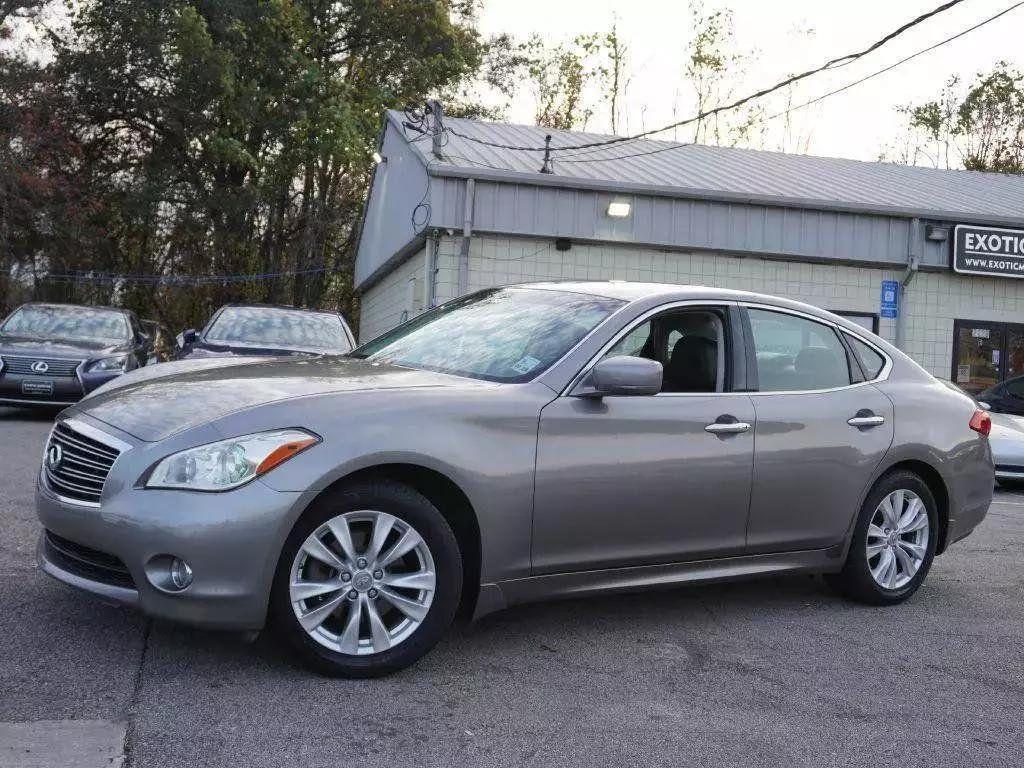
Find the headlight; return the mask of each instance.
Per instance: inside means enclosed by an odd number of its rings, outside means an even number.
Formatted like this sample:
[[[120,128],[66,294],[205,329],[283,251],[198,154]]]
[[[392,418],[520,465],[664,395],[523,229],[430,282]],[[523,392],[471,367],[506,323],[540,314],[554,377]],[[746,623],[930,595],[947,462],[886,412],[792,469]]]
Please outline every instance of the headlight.
[[[103,358],[89,363],[86,370],[90,372],[105,372],[118,371],[123,372],[127,369],[128,355],[121,356]]]
[[[199,446],[169,456],[159,462],[151,473],[145,484],[146,488],[164,488],[209,491],[220,491],[235,488],[269,471],[320,440],[315,435],[300,429],[287,429],[248,435]]]

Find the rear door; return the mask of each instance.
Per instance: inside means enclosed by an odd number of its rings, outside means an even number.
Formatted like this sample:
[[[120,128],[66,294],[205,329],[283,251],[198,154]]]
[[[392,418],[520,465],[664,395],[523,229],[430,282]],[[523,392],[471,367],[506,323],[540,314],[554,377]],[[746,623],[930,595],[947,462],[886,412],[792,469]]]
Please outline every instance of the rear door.
[[[754,351],[750,366],[756,372],[755,391],[751,395],[756,415],[754,469],[747,541],[750,552],[765,552],[827,547],[841,542],[858,509],[869,481],[893,441],[893,409],[891,401],[869,382],[885,373],[889,363],[871,344],[858,351],[848,344],[837,327],[799,313],[752,305],[747,307],[748,346]]]

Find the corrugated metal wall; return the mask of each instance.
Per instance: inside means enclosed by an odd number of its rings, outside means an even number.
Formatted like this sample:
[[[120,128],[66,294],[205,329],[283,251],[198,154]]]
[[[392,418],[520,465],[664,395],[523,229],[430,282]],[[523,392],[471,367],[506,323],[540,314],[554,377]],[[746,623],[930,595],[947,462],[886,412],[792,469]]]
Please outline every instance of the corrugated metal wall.
[[[873,214],[636,194],[616,194],[596,190],[477,180],[473,208],[473,231],[480,233],[559,238],[686,250],[703,250],[773,257],[881,266],[906,265],[910,251],[920,254],[922,267],[948,268],[950,243],[926,241],[923,225],[915,228],[910,218]],[[417,237],[411,226],[412,210],[423,196],[426,168],[389,122],[383,148],[389,161],[377,172],[356,264],[356,286],[361,287],[390,269],[395,255]],[[467,178],[435,175],[430,180],[430,228],[462,231]],[[622,199],[632,204],[632,214],[626,219],[610,219],[606,213],[609,202]]]

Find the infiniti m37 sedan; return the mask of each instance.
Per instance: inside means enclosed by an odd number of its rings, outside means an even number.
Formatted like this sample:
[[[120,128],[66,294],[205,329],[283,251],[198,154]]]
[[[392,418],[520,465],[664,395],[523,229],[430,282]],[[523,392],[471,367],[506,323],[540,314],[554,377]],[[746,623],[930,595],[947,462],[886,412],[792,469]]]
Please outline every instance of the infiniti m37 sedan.
[[[49,437],[37,488],[41,568],[64,582],[166,619],[247,631],[273,626],[301,660],[324,674],[375,676],[408,666],[436,644],[458,614],[473,617],[532,600],[787,572],[821,573],[843,595],[873,605],[899,604],[918,589],[937,555],[979,525],[994,492],[988,416],[968,397],[946,387],[895,348],[844,319],[802,303],[748,293],[693,287],[608,282],[538,284],[487,290],[449,302],[342,356],[173,362],[126,375],[62,413]]]

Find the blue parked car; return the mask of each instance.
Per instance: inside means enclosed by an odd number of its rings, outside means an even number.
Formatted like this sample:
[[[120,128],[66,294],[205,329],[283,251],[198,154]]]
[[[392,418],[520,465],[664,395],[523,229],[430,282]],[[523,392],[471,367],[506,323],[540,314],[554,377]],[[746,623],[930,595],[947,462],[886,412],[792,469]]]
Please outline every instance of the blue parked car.
[[[355,347],[354,336],[342,316],[336,313],[266,305],[230,305],[220,308],[201,332],[193,329],[184,331],[179,342],[181,349],[178,359],[191,359],[234,356],[272,356],[303,354],[345,354]]]

